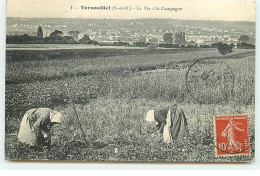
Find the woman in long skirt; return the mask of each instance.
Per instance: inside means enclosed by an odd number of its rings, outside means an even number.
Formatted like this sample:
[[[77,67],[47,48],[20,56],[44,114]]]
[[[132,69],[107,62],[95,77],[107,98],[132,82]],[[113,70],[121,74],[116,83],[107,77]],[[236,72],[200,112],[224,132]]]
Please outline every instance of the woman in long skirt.
[[[165,143],[169,143],[172,142],[177,139],[181,139],[186,135],[188,131],[187,126],[187,120],[185,115],[182,109],[175,104],[171,106],[155,110],[149,110],[146,116],[146,121],[151,122],[156,122],[156,126],[159,132],[164,134],[163,135],[163,139]]]
[[[55,124],[59,124],[61,123],[62,115],[60,112],[55,111],[48,108],[37,108],[35,109],[31,109],[26,112],[23,117],[21,122],[19,131],[18,136],[18,141],[27,145],[37,147],[43,147],[45,146],[50,147],[51,139],[50,131],[52,126]]]

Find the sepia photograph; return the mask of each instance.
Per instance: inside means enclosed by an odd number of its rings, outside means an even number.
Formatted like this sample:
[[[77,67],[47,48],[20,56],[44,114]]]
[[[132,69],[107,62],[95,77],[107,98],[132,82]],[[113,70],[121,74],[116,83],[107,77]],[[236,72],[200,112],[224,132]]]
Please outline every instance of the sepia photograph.
[[[254,163],[255,159],[255,96],[256,18],[255,1],[249,0],[245,1],[235,0],[226,1],[216,0],[165,0],[161,1],[135,0],[95,0],[6,0],[6,47],[5,70],[5,160],[16,161],[46,161],[119,162],[149,163],[200,162]]]

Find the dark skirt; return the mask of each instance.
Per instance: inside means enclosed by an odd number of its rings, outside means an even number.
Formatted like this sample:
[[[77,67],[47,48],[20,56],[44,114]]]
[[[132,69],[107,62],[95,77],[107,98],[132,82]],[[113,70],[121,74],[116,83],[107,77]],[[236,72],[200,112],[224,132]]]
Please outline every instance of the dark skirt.
[[[170,112],[168,112],[166,122],[163,133],[164,142],[169,143],[175,141],[173,140],[181,139],[186,136],[188,131],[187,126],[187,120],[185,115],[182,109],[178,107],[177,108],[174,114],[174,109],[170,108]]]

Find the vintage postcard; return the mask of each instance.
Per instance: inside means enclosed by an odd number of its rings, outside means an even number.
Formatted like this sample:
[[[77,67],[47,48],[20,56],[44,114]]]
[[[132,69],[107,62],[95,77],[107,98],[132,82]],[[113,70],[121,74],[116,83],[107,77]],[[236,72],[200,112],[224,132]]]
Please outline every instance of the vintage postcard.
[[[148,0],[40,0],[7,0],[6,29],[5,111],[5,156],[6,160],[96,161],[117,162],[125,161],[146,162],[254,162],[255,156],[255,68],[256,22],[255,2],[235,0],[230,1],[210,0],[166,0],[162,1]]]

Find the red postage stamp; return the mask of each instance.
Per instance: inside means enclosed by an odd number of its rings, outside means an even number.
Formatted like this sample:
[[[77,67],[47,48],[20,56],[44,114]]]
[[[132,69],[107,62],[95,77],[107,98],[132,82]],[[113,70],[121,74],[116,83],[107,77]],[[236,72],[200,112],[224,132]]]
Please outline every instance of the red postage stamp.
[[[250,153],[250,144],[248,130],[248,115],[226,115],[224,116],[215,116],[215,133],[216,151],[216,155],[219,156],[223,156],[242,155],[249,155]]]

